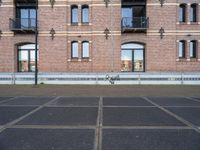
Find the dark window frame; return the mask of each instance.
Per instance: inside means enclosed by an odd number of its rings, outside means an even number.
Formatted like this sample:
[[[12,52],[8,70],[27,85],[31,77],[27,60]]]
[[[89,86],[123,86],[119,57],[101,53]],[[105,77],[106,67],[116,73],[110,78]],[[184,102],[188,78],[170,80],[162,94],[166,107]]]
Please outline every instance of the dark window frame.
[[[90,45],[89,41],[83,41],[81,44],[81,55],[82,59],[89,59],[90,57]],[[83,50],[84,52],[83,46],[84,48],[83,44],[86,43],[88,43],[88,57],[84,57],[83,54],[84,53]]]
[[[78,12],[78,6],[76,5],[72,5],[71,8],[71,24],[74,25],[78,25],[78,23],[79,21],[78,22],[79,18],[78,15],[79,17]],[[74,13],[73,15],[73,9],[77,9],[77,22],[74,22],[73,17]]]
[[[79,57],[79,45],[78,41],[72,41],[71,44],[71,59],[78,59]],[[78,47],[78,57],[73,57],[73,52],[74,48],[73,50],[73,44],[74,44],[77,43]]]
[[[23,9],[30,9],[28,10],[32,9],[35,9],[36,11],[36,7],[34,6],[26,6],[22,5],[24,6],[16,6],[16,18],[21,18],[20,14],[20,10]],[[29,12],[29,16],[30,16],[30,10]],[[30,18],[31,17],[29,17],[29,18]]]
[[[193,23],[197,23],[198,21],[198,4],[194,3],[195,4],[191,4],[190,7],[190,22]],[[192,12],[192,10],[193,10],[193,11]],[[191,14],[191,13],[192,13],[193,14]],[[192,15],[192,18],[191,16]]]
[[[87,4],[83,5],[82,4],[81,11],[81,20],[82,24],[89,24],[90,20],[90,14],[89,9],[89,5],[85,5]],[[86,9],[88,10],[88,15],[87,13],[88,17],[88,22],[84,22],[84,15],[83,10]]]
[[[185,4],[180,4],[179,7],[179,12],[178,10],[179,14],[179,22],[182,23],[186,23],[186,17],[187,5]],[[180,16],[182,13],[182,19]]]
[[[191,50],[193,55],[192,56],[190,55],[190,58],[197,58],[197,49],[198,45],[197,44],[197,40],[192,40],[191,39],[190,44],[193,44],[192,51],[191,49],[191,45],[188,46],[190,46],[189,49],[189,55],[190,53],[191,55]]]
[[[186,57],[186,41],[184,40],[180,40],[178,43],[178,57],[181,59],[185,59]],[[182,56],[180,56],[180,43],[184,44],[182,46],[181,52],[182,50]]]

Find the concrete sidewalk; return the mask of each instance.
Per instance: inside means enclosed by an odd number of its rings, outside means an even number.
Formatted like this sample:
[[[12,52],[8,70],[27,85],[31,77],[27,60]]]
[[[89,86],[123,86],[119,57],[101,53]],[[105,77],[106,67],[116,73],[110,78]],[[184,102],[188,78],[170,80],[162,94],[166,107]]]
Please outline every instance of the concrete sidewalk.
[[[137,85],[130,86],[112,85],[108,86],[94,85],[83,86],[85,85],[41,85],[37,86],[29,85],[0,85],[0,96],[54,96],[200,96],[200,86],[194,86],[196,85],[190,86],[191,85],[186,86],[186,85],[182,86],[178,85],[148,85],[150,86],[146,85],[136,86]]]
[[[200,97],[190,98],[192,97],[101,97],[53,97],[0,97],[0,149],[3,150],[176,150],[200,150]]]

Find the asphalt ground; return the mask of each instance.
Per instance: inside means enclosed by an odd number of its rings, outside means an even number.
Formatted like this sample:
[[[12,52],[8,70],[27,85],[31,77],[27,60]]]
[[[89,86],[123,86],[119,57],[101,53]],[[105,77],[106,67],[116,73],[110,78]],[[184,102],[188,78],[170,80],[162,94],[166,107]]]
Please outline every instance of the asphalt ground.
[[[42,96],[38,97],[34,96],[26,96],[6,97],[2,96],[0,99],[0,150],[200,150],[200,97],[173,96],[169,97],[164,96],[160,97],[151,96],[147,97],[143,96],[139,97],[112,97],[96,96],[92,97],[80,96]]]
[[[124,96],[196,96],[200,97],[200,85],[39,85],[35,86],[33,85],[0,85],[0,96],[88,96],[115,96],[119,97]]]

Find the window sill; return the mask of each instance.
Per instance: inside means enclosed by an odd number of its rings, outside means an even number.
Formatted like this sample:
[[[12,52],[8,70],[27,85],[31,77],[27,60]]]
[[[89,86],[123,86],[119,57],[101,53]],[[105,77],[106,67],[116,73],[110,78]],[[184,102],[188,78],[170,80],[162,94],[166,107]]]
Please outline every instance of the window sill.
[[[92,24],[88,22],[89,23],[70,23],[66,25],[70,26],[91,26]]]
[[[80,24],[76,23],[72,23],[69,25],[74,26],[78,26]]]
[[[80,60],[77,58],[72,58],[67,61],[77,62]]]
[[[178,25],[187,25],[189,23],[185,22],[177,22]]]
[[[185,58],[179,58],[175,60],[178,62],[186,62],[188,60]]]
[[[179,58],[175,60],[178,62],[195,62],[200,61],[200,59],[194,58],[186,58],[188,59],[184,58]]]
[[[93,61],[89,58],[84,58],[80,59],[76,58],[78,59],[73,58],[71,59],[66,60],[69,62],[90,62]]]
[[[80,61],[87,62],[91,62],[91,59],[89,58],[82,58],[82,60]]]
[[[196,58],[190,58],[190,61],[193,62],[197,62],[199,60]]]
[[[198,25],[198,22],[190,22],[191,25]]]
[[[88,21],[87,23],[82,22],[81,25],[85,26],[89,26],[90,25]]]

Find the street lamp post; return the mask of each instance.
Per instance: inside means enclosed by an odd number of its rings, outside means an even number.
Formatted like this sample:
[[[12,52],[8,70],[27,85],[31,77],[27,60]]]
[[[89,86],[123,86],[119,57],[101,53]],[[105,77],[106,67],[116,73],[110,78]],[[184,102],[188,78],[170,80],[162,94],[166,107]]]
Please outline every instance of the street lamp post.
[[[38,43],[38,0],[36,0],[36,18],[35,33],[35,85],[39,84],[38,83],[38,55],[37,51],[39,50],[37,50],[38,46],[37,47]]]

